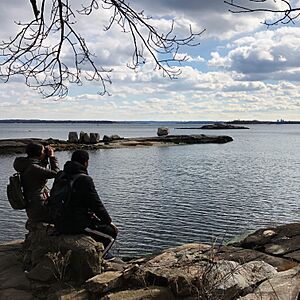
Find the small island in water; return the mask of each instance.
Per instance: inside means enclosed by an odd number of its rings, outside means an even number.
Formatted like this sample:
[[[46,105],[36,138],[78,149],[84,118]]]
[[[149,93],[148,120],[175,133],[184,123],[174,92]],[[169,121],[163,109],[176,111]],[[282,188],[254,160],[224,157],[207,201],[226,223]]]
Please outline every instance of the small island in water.
[[[174,128],[177,129],[192,129],[215,130],[238,129],[249,129],[248,127],[242,126],[238,126],[232,125],[225,123],[214,123],[216,124],[212,124],[204,125],[200,127],[186,127]]]

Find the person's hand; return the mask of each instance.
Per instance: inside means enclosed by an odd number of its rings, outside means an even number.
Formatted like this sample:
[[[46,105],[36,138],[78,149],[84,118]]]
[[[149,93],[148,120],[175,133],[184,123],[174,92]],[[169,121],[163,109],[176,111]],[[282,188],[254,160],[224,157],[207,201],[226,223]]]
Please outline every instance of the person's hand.
[[[54,148],[50,147],[52,146],[48,146],[46,147],[47,151],[47,156],[50,157],[54,157]]]

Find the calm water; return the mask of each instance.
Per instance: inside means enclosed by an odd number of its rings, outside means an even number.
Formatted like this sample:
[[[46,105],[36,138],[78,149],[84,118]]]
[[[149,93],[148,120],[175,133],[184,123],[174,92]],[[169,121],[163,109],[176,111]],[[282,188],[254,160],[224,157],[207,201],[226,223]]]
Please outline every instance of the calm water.
[[[169,125],[172,134],[225,134],[233,137],[235,141],[222,145],[215,144],[174,146],[174,147],[101,150],[91,152],[89,169],[99,193],[114,221],[120,229],[119,239],[115,249],[122,255],[141,255],[164,248],[190,242],[211,242],[215,240],[229,239],[259,227],[296,221],[300,221],[300,150],[300,125],[254,125],[248,130],[207,131],[195,130],[176,130],[177,125]],[[158,125],[135,125],[47,124],[0,124],[0,138],[25,137],[57,138],[66,139],[69,131],[76,131],[98,132],[102,134],[118,134],[125,137],[138,136],[155,136]],[[0,172],[0,242],[23,237],[25,233],[24,224],[26,219],[25,212],[12,211],[6,199],[6,187],[8,175],[13,173],[12,165],[15,155],[0,156],[1,167]],[[69,152],[57,153],[61,166],[71,156]]]

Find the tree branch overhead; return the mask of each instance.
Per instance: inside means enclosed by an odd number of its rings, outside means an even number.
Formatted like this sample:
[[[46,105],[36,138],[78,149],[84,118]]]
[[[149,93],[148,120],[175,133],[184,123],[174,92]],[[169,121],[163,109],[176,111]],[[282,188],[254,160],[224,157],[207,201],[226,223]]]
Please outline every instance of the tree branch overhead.
[[[174,33],[174,23],[171,24],[169,32],[165,33],[160,33],[143,11],[139,12],[132,8],[129,4],[122,0],[89,0],[88,5],[82,5],[82,9],[74,12],[69,0],[42,0],[38,2],[34,0],[29,0],[35,18],[29,22],[16,24],[21,28],[16,35],[8,40],[0,42],[0,79],[6,82],[13,78],[22,76],[28,86],[38,90],[45,97],[62,97],[67,96],[70,84],[82,85],[85,80],[100,82],[99,94],[108,94],[107,86],[111,83],[110,73],[112,69],[97,65],[95,54],[91,53],[86,41],[76,28],[77,18],[88,16],[94,13],[101,14],[101,10],[109,10],[111,15],[110,19],[105,29],[107,31],[115,25],[119,26],[125,34],[130,34],[133,49],[132,60],[128,67],[135,69],[144,64],[149,56],[155,65],[155,69],[160,70],[165,77],[176,78],[180,73],[180,69],[173,64],[185,61],[187,57],[176,56],[181,46],[199,46],[199,38],[204,31],[194,33],[191,28],[188,35],[179,39]],[[67,52],[72,57],[72,61],[66,60],[63,54]]]

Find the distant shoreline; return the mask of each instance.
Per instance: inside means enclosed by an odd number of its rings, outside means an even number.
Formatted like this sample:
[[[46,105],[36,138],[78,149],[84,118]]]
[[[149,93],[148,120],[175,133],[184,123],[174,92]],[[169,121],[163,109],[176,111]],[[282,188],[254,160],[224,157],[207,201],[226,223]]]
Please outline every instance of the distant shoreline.
[[[148,120],[150,121],[122,121],[100,120],[51,120],[29,119],[4,119],[0,120],[0,124],[13,124],[17,123],[38,124],[42,123],[49,124],[53,123],[60,124],[75,124],[73,123],[82,124],[140,124],[166,124],[164,125],[173,124],[222,124],[220,123],[227,124],[276,124],[280,125],[285,124],[300,124],[300,121],[268,121],[248,120],[244,120],[222,121],[154,121]]]

